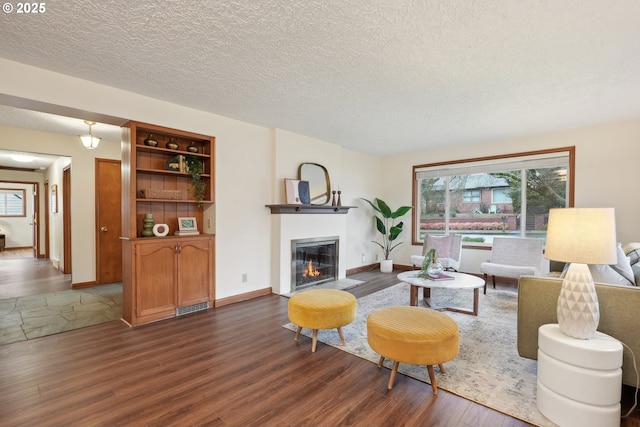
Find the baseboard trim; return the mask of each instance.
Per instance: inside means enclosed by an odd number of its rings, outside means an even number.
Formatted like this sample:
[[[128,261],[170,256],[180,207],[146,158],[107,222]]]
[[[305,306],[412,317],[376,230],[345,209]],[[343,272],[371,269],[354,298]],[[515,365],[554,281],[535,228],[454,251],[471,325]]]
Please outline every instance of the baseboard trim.
[[[89,282],[85,282],[75,283],[71,285],[72,289],[76,289],[92,287],[97,285],[97,283],[96,281],[93,281]]]
[[[215,307],[219,307],[235,303],[252,299],[258,297],[272,294],[273,292],[271,287],[267,287],[269,288],[265,288],[241,294],[225,298],[215,300]]]
[[[371,264],[358,267],[346,270],[346,274],[347,276],[361,272],[366,271],[367,271],[379,268],[379,263],[374,263],[376,264]]]
[[[371,264],[346,270],[346,276],[347,276],[365,271],[373,270],[375,269],[379,269],[380,265],[379,263],[374,263],[376,264]],[[399,264],[393,264],[394,270],[399,270],[404,271],[417,269],[412,266]]]

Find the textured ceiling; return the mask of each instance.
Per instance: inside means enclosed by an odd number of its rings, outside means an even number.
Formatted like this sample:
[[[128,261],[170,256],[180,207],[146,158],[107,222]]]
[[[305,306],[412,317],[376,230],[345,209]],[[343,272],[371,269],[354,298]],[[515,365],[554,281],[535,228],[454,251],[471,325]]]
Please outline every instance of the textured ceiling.
[[[0,19],[0,57],[268,127],[276,127],[333,142],[363,152],[382,155],[421,150],[446,145],[465,144],[640,117],[640,1],[634,0],[502,0],[443,0],[439,1],[337,0],[205,1],[47,0],[45,13],[36,15],[1,14]]]

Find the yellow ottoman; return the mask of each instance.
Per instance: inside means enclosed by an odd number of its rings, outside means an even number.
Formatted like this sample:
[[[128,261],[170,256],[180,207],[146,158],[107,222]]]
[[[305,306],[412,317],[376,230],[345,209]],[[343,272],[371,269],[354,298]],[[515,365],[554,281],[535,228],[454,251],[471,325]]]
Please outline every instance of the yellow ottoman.
[[[384,308],[371,313],[367,320],[367,334],[368,342],[372,349],[381,355],[379,363],[380,368],[386,357],[394,361],[388,386],[388,390],[392,389],[399,363],[405,363],[419,365],[426,365],[434,394],[438,394],[433,365],[439,365],[440,371],[444,372],[444,363],[453,359],[458,355],[459,347],[459,333],[457,324],[449,316],[434,310],[420,307],[400,306]]]
[[[342,344],[345,345],[344,336],[342,332],[341,327],[350,323],[356,318],[356,297],[349,293],[344,291],[330,289],[316,289],[297,293],[290,298],[288,304],[288,316],[291,322],[299,327],[294,338],[297,342],[302,328],[309,328],[313,330],[312,341],[312,352],[316,351],[317,337],[318,329],[330,329],[337,328]]]

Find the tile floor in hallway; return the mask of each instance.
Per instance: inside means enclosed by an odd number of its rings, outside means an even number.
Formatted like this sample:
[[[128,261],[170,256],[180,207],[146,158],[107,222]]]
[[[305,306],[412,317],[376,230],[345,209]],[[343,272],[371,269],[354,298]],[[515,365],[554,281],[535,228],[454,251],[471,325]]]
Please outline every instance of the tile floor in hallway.
[[[0,345],[27,340],[97,324],[120,319],[122,314],[122,283],[117,283],[82,289],[60,291],[35,295],[0,300]]]

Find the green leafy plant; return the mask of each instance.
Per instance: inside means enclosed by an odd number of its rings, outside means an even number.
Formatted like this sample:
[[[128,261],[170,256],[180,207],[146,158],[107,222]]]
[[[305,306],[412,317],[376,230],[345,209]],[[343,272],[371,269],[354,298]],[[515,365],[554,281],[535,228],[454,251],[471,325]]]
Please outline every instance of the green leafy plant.
[[[203,172],[204,165],[201,159],[195,156],[190,156],[188,155],[184,157],[187,170],[191,176],[191,182],[194,196],[200,208],[204,199],[206,189],[206,185],[204,181],[201,176]]]
[[[390,260],[389,256],[393,249],[400,245],[403,242],[394,243],[403,230],[403,222],[395,223],[397,219],[403,216],[412,209],[412,206],[402,206],[394,211],[381,199],[375,198],[373,202],[363,198],[360,198],[371,206],[378,215],[374,215],[377,229],[382,235],[383,239],[382,243],[375,241],[372,242],[381,247],[383,254],[385,260]]]

